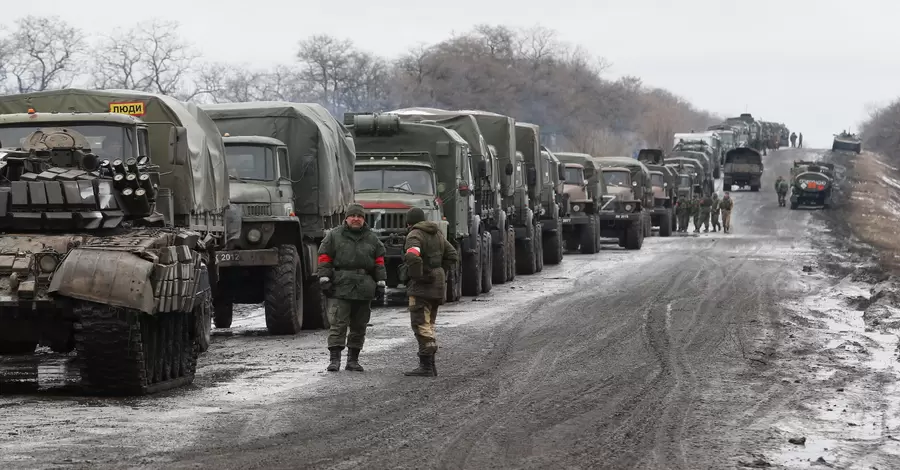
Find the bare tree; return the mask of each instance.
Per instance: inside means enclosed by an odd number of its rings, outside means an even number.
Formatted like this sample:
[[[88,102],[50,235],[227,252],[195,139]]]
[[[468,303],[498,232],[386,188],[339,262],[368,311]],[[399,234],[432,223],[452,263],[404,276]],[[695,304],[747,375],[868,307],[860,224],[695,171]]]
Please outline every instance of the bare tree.
[[[192,65],[198,55],[179,34],[180,25],[176,22],[157,20],[151,20],[139,24],[129,30],[117,32],[106,38],[99,44],[95,53],[96,62],[92,85],[98,88],[122,88],[171,95],[184,99],[189,99],[204,90],[192,86],[191,74],[195,71]]]
[[[7,71],[13,82],[9,87],[9,91],[23,93],[59,88],[69,86],[80,71],[77,66],[79,55],[85,48],[85,43],[81,32],[57,17],[26,16],[16,21],[16,26],[9,39],[7,47],[11,48]]]
[[[298,70],[287,66],[279,66],[270,71],[256,70],[224,63],[205,64],[199,72],[196,89],[201,90],[196,99],[215,103],[232,102],[263,101],[310,101],[310,88],[300,79]]]

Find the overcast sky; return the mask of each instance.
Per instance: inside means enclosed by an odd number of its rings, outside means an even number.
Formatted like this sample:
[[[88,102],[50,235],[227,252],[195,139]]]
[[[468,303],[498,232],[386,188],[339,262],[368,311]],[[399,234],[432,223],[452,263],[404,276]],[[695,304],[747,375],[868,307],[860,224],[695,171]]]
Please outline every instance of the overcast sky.
[[[312,34],[325,33],[354,40],[362,48],[392,58],[416,43],[435,43],[455,32],[465,32],[478,22],[526,27],[538,25],[557,30],[563,40],[578,44],[613,63],[608,77],[639,75],[645,84],[667,88],[703,108],[729,116],[748,111],[760,119],[786,123],[792,130],[803,132],[805,141],[816,147],[830,146],[832,134],[857,125],[866,114],[866,105],[885,104],[900,95],[900,56],[893,47],[898,44],[896,25],[900,2],[875,0],[747,0],[743,1],[693,0],[539,0],[368,1],[168,0],[132,3],[108,0],[44,0],[36,2],[3,2],[3,16],[8,20],[28,14],[56,14],[86,31],[101,34],[118,26],[127,27],[142,19],[138,12],[183,23],[183,33],[208,58],[263,66],[293,61],[298,41]]]

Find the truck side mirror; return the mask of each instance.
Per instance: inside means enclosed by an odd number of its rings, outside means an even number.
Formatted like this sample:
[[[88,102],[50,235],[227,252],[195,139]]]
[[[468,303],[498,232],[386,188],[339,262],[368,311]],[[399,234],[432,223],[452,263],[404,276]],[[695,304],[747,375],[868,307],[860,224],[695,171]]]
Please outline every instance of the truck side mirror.
[[[533,167],[528,167],[527,170],[527,176],[528,186],[532,186],[536,185],[537,181],[537,172],[535,168]]]
[[[566,180],[565,175],[565,168],[564,164],[561,163],[557,165],[558,167],[558,171],[559,179],[562,183]]]
[[[507,163],[505,169],[505,171],[506,175],[510,176],[513,175],[514,171],[514,167],[513,167],[512,163]]]
[[[169,163],[176,166],[182,166],[187,164],[189,154],[189,150],[187,138],[187,128],[175,126],[170,129],[169,142]]]

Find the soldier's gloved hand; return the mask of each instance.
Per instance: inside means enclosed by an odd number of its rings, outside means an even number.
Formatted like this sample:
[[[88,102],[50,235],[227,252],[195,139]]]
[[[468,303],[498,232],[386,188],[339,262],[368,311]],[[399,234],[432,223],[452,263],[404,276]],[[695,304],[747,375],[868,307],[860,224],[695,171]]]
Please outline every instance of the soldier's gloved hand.
[[[382,298],[385,294],[386,289],[386,285],[385,281],[377,281],[376,284],[376,288],[377,296]]]
[[[329,277],[323,277],[319,278],[320,289],[327,297],[331,297],[333,294],[333,286]]]

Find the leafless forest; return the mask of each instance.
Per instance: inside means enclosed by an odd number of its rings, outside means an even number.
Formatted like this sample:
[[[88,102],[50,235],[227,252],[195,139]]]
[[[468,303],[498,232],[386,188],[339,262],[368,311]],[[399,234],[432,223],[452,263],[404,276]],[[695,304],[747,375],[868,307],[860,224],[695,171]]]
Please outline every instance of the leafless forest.
[[[894,161],[900,160],[900,98],[885,106],[873,109],[860,127],[864,148],[884,155]]]
[[[673,132],[703,128],[717,119],[667,90],[643,85],[639,77],[604,78],[610,64],[579,46],[562,42],[554,31],[539,27],[517,30],[503,26],[483,25],[430,46],[416,46],[398,58],[378,57],[347,40],[319,34],[298,41],[294,58],[286,57],[284,63],[262,71],[233,63],[216,63],[204,60],[201,51],[184,39],[177,23],[153,20],[103,36],[91,36],[60,19],[28,16],[15,21],[12,27],[0,33],[0,93],[23,93],[64,87],[123,88],[171,95],[186,100],[212,102],[279,100],[321,103],[338,116],[345,111],[377,111],[409,106],[423,106],[456,109],[484,109],[513,116],[518,120],[540,124],[549,143],[557,150],[584,151],[599,155],[629,154],[641,146],[668,146]]]

